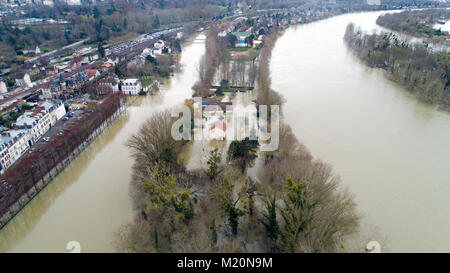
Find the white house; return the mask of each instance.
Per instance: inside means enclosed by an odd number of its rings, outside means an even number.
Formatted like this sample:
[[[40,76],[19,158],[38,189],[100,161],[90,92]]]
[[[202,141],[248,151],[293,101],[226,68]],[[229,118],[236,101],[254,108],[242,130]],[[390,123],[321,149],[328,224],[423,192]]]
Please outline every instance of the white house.
[[[225,30],[223,31],[218,33],[218,36],[223,38],[227,36],[227,31]]]
[[[128,95],[138,95],[139,93],[142,89],[141,83],[140,83],[139,79],[126,79],[122,81],[122,83],[121,90],[123,94]]]
[[[30,137],[29,142],[31,146],[38,141],[40,137],[46,133],[50,129],[51,125],[51,121],[50,114],[43,106],[37,106],[32,109],[27,111],[22,115],[17,118],[16,123],[12,124],[15,130],[20,129],[25,129],[29,131]]]
[[[31,79],[28,73],[20,73],[15,76],[15,82],[17,86],[27,87],[31,87],[32,85]]]
[[[154,49],[162,49],[165,45],[164,41],[160,40],[159,40],[155,43],[154,44]]]
[[[164,41],[160,40],[155,43],[152,51],[153,55],[162,55],[164,49],[167,49],[167,53],[171,53],[171,49],[168,47],[166,47]]]
[[[111,55],[107,58],[109,59],[105,62],[108,63],[109,63],[114,66],[115,64],[116,66],[119,62],[120,61],[118,56],[114,55]]]
[[[6,82],[1,81],[0,84],[0,94],[7,93],[7,87],[5,83]]]
[[[207,121],[213,118],[218,118],[222,116],[222,117],[224,116],[224,112],[223,108],[219,105],[215,104],[211,104],[204,107],[203,112],[203,116],[206,120]]]
[[[225,122],[221,120],[217,120],[211,125],[210,130],[210,139],[214,139],[221,140],[225,139],[226,135],[226,124]]]
[[[29,139],[30,134],[26,131],[28,130],[11,130],[7,132],[12,139],[13,139],[13,143],[9,148],[9,152],[11,159],[11,164],[18,160],[25,152],[30,146]]]
[[[51,90],[50,85],[49,83],[45,83],[41,85],[40,89],[42,93],[42,98],[46,98],[48,99],[52,98],[52,94]]]
[[[65,104],[60,101],[56,100],[46,100],[45,102],[41,104],[46,110],[50,115],[50,122],[51,126],[54,126],[57,121],[62,118],[66,114],[66,110],[64,105]]]
[[[35,45],[33,46],[25,46],[23,50],[23,53],[26,54],[40,54],[41,52],[39,47]]]
[[[89,78],[89,80],[92,80],[97,77],[100,76],[100,72],[98,70],[94,69],[85,69],[84,72]]]
[[[3,173],[8,168],[23,155],[30,146],[29,139],[29,134],[27,130],[7,130],[9,131],[4,131],[0,137],[0,172]]]
[[[11,138],[6,136],[1,136],[0,141],[0,169],[2,174],[6,169],[10,167],[12,163],[11,161],[11,157],[9,153],[9,148],[11,140]]]
[[[155,57],[153,54],[152,49],[148,48],[145,48],[140,55],[142,57],[140,58],[145,58],[150,55],[150,56]]]

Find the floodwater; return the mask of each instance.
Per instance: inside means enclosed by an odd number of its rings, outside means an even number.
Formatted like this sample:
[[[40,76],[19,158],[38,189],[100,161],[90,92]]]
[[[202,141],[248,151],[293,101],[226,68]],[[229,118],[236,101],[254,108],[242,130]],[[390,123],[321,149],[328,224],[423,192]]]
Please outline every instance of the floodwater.
[[[0,252],[70,252],[66,248],[68,241],[77,241],[81,244],[81,252],[114,252],[114,233],[124,224],[132,220],[133,214],[131,199],[128,194],[133,160],[129,157],[129,151],[124,144],[129,137],[138,130],[139,126],[156,111],[162,110],[181,103],[192,94],[191,87],[198,78],[197,65],[204,50],[204,35],[199,35],[184,47],[181,59],[182,71],[174,76],[169,83],[161,86],[161,93],[154,96],[131,98],[131,105],[126,113],[121,116],[106,130],[66,169],[18,214],[4,229],[0,230]]]
[[[299,140],[307,146],[314,156],[333,165],[335,173],[341,176],[343,184],[351,190],[368,226],[377,226],[386,239],[387,245],[381,245],[381,251],[386,250],[394,252],[450,252],[450,114],[439,111],[434,107],[420,103],[403,88],[392,82],[382,70],[368,68],[355,57],[345,46],[343,38],[347,24],[353,22],[364,30],[378,29],[374,21],[381,12],[366,12],[339,16],[308,24],[291,27],[278,39],[272,55],[271,66],[273,89],[281,93],[287,101],[283,107],[286,122],[291,125]],[[370,240],[380,239],[376,236]]]

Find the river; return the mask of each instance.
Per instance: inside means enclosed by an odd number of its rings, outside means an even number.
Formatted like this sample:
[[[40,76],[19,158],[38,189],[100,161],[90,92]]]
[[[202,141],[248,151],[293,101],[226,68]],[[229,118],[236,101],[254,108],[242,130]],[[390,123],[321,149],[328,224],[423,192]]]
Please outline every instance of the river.
[[[51,183],[18,214],[4,229],[0,230],[0,252],[68,252],[65,245],[70,241],[77,241],[81,244],[81,252],[114,252],[113,242],[115,232],[124,224],[132,220],[133,214],[131,199],[128,194],[133,160],[130,158],[128,149],[124,144],[129,137],[136,132],[142,123],[155,112],[181,103],[192,94],[191,87],[198,78],[197,64],[204,51],[204,35],[199,35],[195,40],[188,42],[185,46],[180,60],[182,71],[178,73],[166,84],[161,86],[161,93],[157,95],[137,98],[128,109],[126,113],[120,117],[104,132]]]
[[[313,23],[289,28],[276,43],[271,60],[272,82],[273,89],[281,93],[287,101],[283,108],[286,122],[291,125],[299,140],[307,146],[314,156],[333,165],[335,173],[341,176],[343,184],[353,192],[366,226],[377,226],[386,239],[387,245],[381,245],[381,249],[396,252],[450,252],[450,115],[418,102],[415,98],[401,87],[387,79],[383,71],[366,67],[346,48],[343,39],[346,26],[350,21],[366,30],[379,29],[374,22],[381,11],[342,15]]]

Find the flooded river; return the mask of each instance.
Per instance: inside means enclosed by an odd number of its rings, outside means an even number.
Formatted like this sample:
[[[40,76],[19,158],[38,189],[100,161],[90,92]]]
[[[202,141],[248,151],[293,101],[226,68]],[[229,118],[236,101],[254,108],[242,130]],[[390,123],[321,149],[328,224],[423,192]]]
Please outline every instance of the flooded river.
[[[81,245],[81,252],[114,252],[112,242],[116,231],[124,224],[131,220],[133,216],[132,205],[128,192],[131,175],[132,160],[129,156],[129,152],[124,144],[131,134],[136,132],[141,124],[156,111],[170,107],[183,102],[185,98],[191,97],[192,92],[191,87],[198,78],[197,64],[204,51],[204,36],[200,35],[184,47],[181,60],[182,72],[176,74],[168,84],[161,86],[161,94],[154,96],[136,99],[126,113],[120,117],[102,134],[66,169],[18,214],[5,228],[0,231],[0,252],[68,252],[65,245],[70,241],[78,241]]]
[[[389,81],[382,70],[368,68],[349,52],[343,41],[346,26],[350,21],[369,31],[377,28],[375,21],[380,12],[343,15],[309,24],[292,27],[277,41],[272,57],[271,65],[273,88],[285,96],[287,102],[283,109],[286,121],[291,125],[299,140],[307,146],[315,157],[332,164],[336,173],[340,175],[344,184],[354,193],[359,209],[364,214],[364,221],[377,226],[385,236],[390,251],[413,252],[421,251],[430,252],[441,251],[450,252],[450,114],[438,111],[433,107],[422,104],[401,87]]]

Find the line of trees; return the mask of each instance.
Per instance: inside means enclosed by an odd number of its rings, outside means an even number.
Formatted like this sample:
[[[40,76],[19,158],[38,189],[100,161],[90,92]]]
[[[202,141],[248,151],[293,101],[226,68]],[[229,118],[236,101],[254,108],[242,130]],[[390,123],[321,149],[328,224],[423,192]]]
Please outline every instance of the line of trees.
[[[426,37],[430,38],[436,36],[441,36],[448,34],[440,30],[435,30],[434,26],[442,16],[446,19],[450,19],[450,10],[446,9],[425,9],[421,10],[403,11],[399,13],[389,13],[382,15],[377,18],[376,23],[379,25],[395,31],[403,32],[413,36],[422,37]]]
[[[401,40],[396,34],[384,32],[380,34],[367,34],[356,28],[352,23],[347,26],[344,39],[347,44],[359,58],[363,60],[368,66],[382,68],[388,72],[392,80],[401,84],[417,96],[420,101],[439,104],[445,107],[450,106],[450,64],[447,52],[436,51],[428,48],[428,44],[409,44],[407,41]]]

